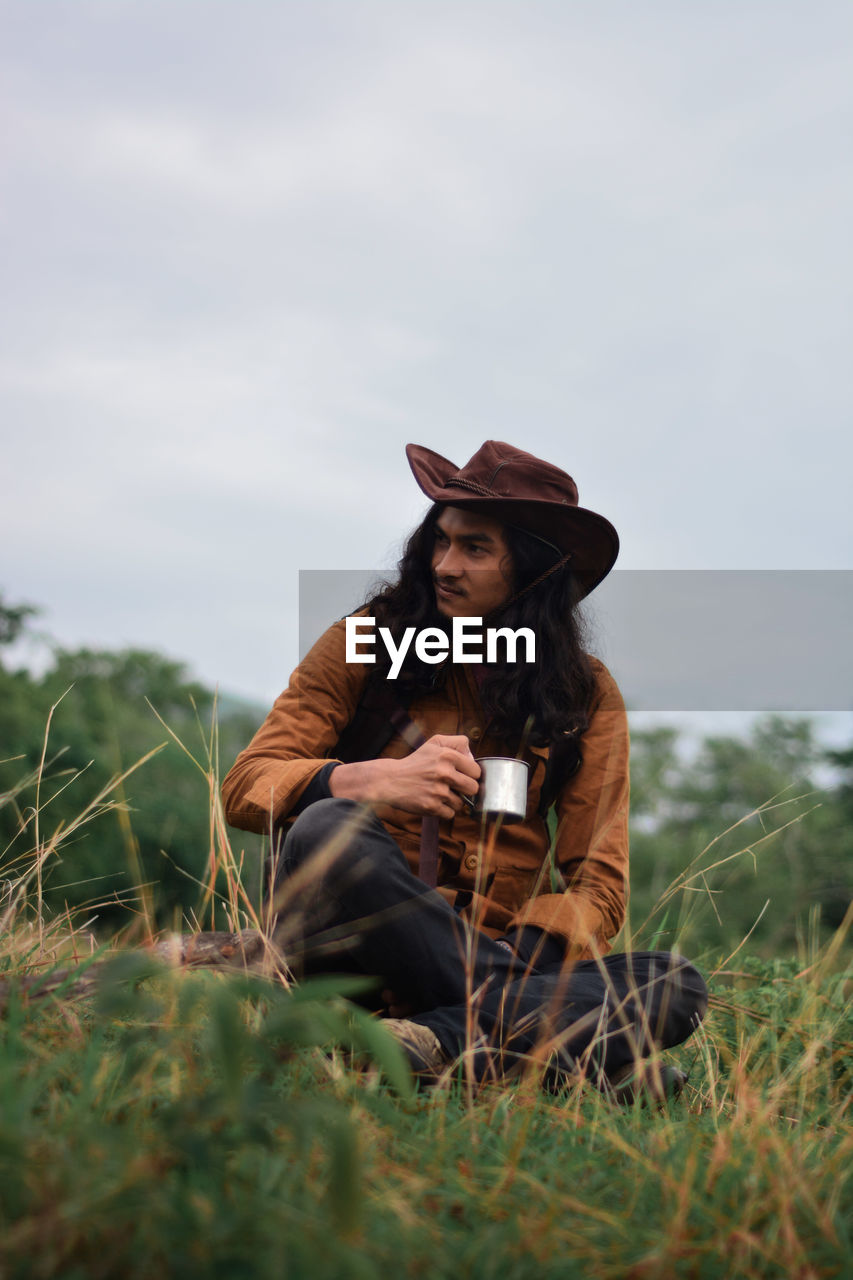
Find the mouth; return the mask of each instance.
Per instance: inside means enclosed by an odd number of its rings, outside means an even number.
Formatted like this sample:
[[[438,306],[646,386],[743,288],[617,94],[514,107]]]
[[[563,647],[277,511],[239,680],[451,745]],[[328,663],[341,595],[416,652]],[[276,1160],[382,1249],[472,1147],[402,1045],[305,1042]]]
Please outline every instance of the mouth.
[[[465,593],[460,589],[452,587],[437,580],[435,584],[437,596],[441,599],[450,600],[452,599],[463,598]]]

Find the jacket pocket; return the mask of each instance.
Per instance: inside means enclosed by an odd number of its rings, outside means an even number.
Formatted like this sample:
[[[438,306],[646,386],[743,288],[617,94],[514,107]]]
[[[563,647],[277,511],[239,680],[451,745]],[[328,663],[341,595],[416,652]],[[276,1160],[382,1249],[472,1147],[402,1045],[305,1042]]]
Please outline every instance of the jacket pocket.
[[[515,912],[526,902],[533,892],[538,872],[523,868],[503,867],[495,870],[494,878],[490,887],[489,897],[496,903],[507,908],[510,912]]]

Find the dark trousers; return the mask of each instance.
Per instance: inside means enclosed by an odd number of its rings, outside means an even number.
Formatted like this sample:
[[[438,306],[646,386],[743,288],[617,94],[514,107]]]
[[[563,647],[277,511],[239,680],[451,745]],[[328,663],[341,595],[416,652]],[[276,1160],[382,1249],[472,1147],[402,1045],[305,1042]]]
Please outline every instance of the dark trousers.
[[[348,800],[328,799],[311,804],[294,823],[279,854],[275,884],[276,938],[297,977],[328,973],[366,974],[376,979],[376,990],[392,989],[396,1003],[412,1006],[411,1019],[432,1029],[451,1058],[468,1053],[476,1079],[500,1076],[532,1055],[544,1064],[547,1081],[554,1085],[579,1071],[608,1076],[627,1063],[685,1041],[701,1021],[707,1006],[707,989],[699,972],[682,957],[654,951],[612,955],[565,969],[524,964],[484,933],[466,924],[441,895],[412,875],[400,847],[365,807]]]

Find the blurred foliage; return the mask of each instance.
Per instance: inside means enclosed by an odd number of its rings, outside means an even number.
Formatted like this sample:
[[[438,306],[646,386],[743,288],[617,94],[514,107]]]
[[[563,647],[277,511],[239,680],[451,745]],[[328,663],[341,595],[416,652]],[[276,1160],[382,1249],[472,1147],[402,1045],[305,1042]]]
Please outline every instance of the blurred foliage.
[[[161,749],[109,795],[118,804],[63,839],[45,865],[45,904],[56,911],[93,904],[101,927],[127,922],[123,899],[139,902],[137,886],[146,881],[157,925],[168,926],[197,909],[211,859],[211,789],[255,731],[259,717],[253,710],[215,707],[213,693],[189,678],[183,665],[156,653],[132,649],[116,652],[54,649],[51,666],[40,676],[4,665],[0,647],[0,880],[15,878],[36,845],[35,805],[39,804],[38,837],[42,846],[68,827],[110,781],[155,748]],[[636,946],[681,946],[694,956],[706,950],[716,956],[734,950],[754,926],[748,949],[766,955],[813,948],[841,924],[853,895],[853,749],[829,752],[817,744],[810,721],[772,716],[756,723],[748,737],[708,737],[690,754],[673,728],[636,731],[632,737],[632,860],[631,929]],[[244,878],[252,901],[258,901],[263,845],[259,837],[233,832],[236,850],[245,849]],[[0,646],[13,643],[36,611],[29,605],[8,606],[0,596]],[[40,787],[35,780],[44,751],[45,763]],[[833,769],[830,787],[815,782]]]
[[[632,734],[632,927],[644,945],[667,946],[677,942],[693,953],[704,948],[715,953],[734,949],[754,927],[748,949],[768,955],[812,950],[840,927],[853,897],[853,750],[831,752],[819,747],[810,720],[771,715],[756,722],[747,738],[707,737],[694,755],[683,751],[677,732],[665,726]],[[832,766],[835,781],[829,786],[819,784],[818,766]]]
[[[37,615],[39,611],[36,607],[28,604],[21,604],[14,606],[5,603],[4,596],[0,591],[0,646],[14,643],[26,628],[29,619]]]
[[[28,865],[37,843],[43,847],[68,828],[110,782],[158,747],[157,753],[108,793],[108,810],[59,841],[45,868],[44,901],[49,910],[88,908],[107,927],[128,922],[126,903],[141,907],[138,885],[143,881],[158,924],[169,925],[198,906],[211,852],[210,789],[221,756],[226,769],[257,727],[255,715],[240,710],[215,715],[214,694],[189,678],[183,665],[156,653],[131,649],[118,652],[56,649],[50,667],[39,677],[24,669],[9,670],[0,657],[0,878],[13,879]],[[241,838],[239,845],[247,849],[247,879],[260,882],[261,841]],[[0,636],[14,639],[17,610],[5,609],[0,599]]]

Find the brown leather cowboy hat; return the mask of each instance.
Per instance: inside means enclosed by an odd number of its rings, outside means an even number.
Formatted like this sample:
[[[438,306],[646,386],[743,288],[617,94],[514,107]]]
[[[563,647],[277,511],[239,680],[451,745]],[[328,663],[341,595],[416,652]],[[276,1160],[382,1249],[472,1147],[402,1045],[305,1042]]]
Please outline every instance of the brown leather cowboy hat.
[[[578,492],[574,480],[564,471],[526,452],[500,441],[486,441],[462,468],[429,449],[413,444],[406,445],[407,458],[418,485],[432,501],[474,511],[479,510],[498,520],[530,532],[557,548],[564,555],[570,555],[569,568],[575,573],[584,596],[593,590],[611,570],[619,552],[619,540],[615,528],[602,515],[578,506]]]

